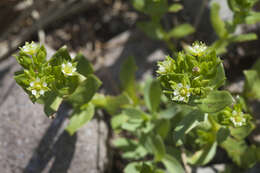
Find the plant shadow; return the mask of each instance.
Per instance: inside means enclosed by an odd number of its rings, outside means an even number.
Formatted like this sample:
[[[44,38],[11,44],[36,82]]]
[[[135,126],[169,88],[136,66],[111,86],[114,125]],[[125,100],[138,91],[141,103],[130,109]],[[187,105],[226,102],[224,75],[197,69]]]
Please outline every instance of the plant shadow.
[[[62,104],[58,112],[57,111],[57,116],[53,121],[42,138],[38,146],[35,150],[29,161],[23,171],[23,173],[36,173],[34,172],[40,173],[44,171],[47,166],[51,165],[49,169],[49,173],[66,173],[68,170],[75,152],[75,148],[77,139],[77,134],[70,136],[68,132],[64,130],[62,131],[60,130],[64,121],[68,115],[69,110],[67,105]]]

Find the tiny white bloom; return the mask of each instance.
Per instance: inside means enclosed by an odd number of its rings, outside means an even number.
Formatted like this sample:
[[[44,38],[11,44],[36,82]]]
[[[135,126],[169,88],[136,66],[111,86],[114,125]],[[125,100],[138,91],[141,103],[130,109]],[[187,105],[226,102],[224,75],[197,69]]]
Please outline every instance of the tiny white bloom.
[[[32,94],[36,96],[37,95],[37,91],[36,90],[32,90]]]
[[[235,127],[239,127],[243,125],[246,121],[247,120],[243,117],[244,115],[244,113],[242,112],[238,112],[235,110],[233,110],[232,113],[232,117],[230,117],[231,122],[232,122]]]
[[[232,113],[232,115],[237,115],[238,114],[237,111],[233,110]]]
[[[40,95],[44,95],[45,90],[44,92],[44,90],[40,90],[39,94],[40,92]]]
[[[72,67],[72,64],[69,62],[66,64],[70,67]]]
[[[64,64],[63,62],[62,66],[62,70],[63,74],[68,76],[72,76],[75,71],[76,71],[76,66],[75,68],[71,62],[66,63],[68,64]]]
[[[30,86],[33,87],[34,86],[34,82],[30,82]]]
[[[34,78],[33,82],[32,80],[29,85],[30,85],[27,89],[37,98],[41,96],[39,95],[44,95],[44,93],[48,90],[47,83],[43,81],[43,80],[38,77],[37,76],[35,80]]]
[[[166,71],[165,67],[161,65],[160,64],[158,71],[160,73],[165,73]]]
[[[171,69],[172,71],[174,67],[173,63],[174,65],[174,61],[171,57],[167,56],[165,60],[160,62],[158,62],[158,68],[157,73],[162,74],[164,74],[171,71]]]
[[[188,85],[184,86],[182,83],[178,83],[174,88],[172,99],[172,100],[177,101],[183,102],[187,103],[189,99],[189,98],[191,95],[190,90],[190,86]]]
[[[207,46],[203,43],[199,42],[201,43],[196,42],[195,44],[194,42],[192,46],[188,46],[188,49],[191,54],[195,56],[200,56],[204,54],[207,48]]]
[[[20,47],[21,51],[22,51],[27,54],[32,55],[34,55],[39,47],[40,46],[32,41],[31,43],[26,42],[24,46],[21,48]]]

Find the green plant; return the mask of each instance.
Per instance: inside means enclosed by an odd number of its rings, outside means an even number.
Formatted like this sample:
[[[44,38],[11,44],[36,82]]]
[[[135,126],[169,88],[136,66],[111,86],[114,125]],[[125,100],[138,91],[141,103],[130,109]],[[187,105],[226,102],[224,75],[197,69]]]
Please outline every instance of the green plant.
[[[166,43],[173,53],[177,51],[175,42],[180,39],[195,32],[195,29],[191,25],[187,23],[179,24],[173,27],[170,27],[170,24],[165,20],[164,19],[165,14],[170,13],[178,13],[181,9],[182,11],[183,7],[180,3],[176,2],[176,3],[169,4],[167,0],[132,0],[132,3],[135,9],[143,13],[149,17],[149,20],[140,22],[137,25],[140,29],[144,31],[147,35],[154,39],[162,40]]]
[[[187,171],[189,166],[206,165],[214,158],[218,147],[224,149],[235,165],[244,169],[251,167],[260,160],[260,148],[250,140],[250,144],[246,140],[255,127],[250,113],[245,113],[251,111],[247,101],[253,98],[260,99],[258,92],[260,85],[259,60],[252,70],[245,71],[246,81],[244,92],[234,98],[230,92],[219,89],[224,85],[226,79],[221,59],[216,54],[215,49],[197,41],[191,46],[186,46],[185,51],[179,52],[174,59],[167,55],[164,61],[158,62],[157,79],[150,78],[144,83],[135,82],[135,73],[137,68],[134,59],[130,58],[123,64],[120,76],[122,92],[119,96],[112,96],[96,93],[101,83],[93,73],[93,69],[90,63],[80,54],[71,59],[66,47],[62,47],[47,61],[46,52],[44,46],[32,42],[21,47],[16,59],[24,69],[15,73],[15,80],[26,92],[33,103],[37,102],[44,105],[44,110],[47,116],[53,118],[62,101],[67,101],[73,106],[73,112],[70,117],[70,122],[66,130],[72,135],[93,117],[96,109],[102,109],[111,115],[111,125],[113,129],[120,137],[113,140],[113,145],[120,150],[122,158],[127,159],[130,163],[125,167],[124,172],[129,173],[137,172],[148,173],[152,172],[161,173],[167,171],[171,173],[179,173]],[[234,166],[227,165],[227,170],[236,170]]]
[[[133,7],[138,11],[148,16],[148,20],[139,22],[137,24],[138,27],[147,34],[150,38],[161,40],[165,42],[173,55],[177,54],[178,41],[196,32],[195,27],[188,23],[179,24],[180,21],[177,15],[173,16],[174,20],[174,24],[170,24],[165,18],[166,14],[172,13],[175,14],[181,11],[185,7],[179,2],[170,3],[166,0],[132,0]],[[233,18],[229,21],[223,21],[219,14],[220,6],[217,2],[213,3],[210,7],[210,17],[211,23],[218,37],[218,39],[213,42],[211,46],[215,50],[217,54],[222,54],[227,52],[227,47],[232,43],[249,41],[258,39],[256,33],[236,34],[236,31],[239,25],[244,24],[250,25],[256,23],[260,21],[260,13],[253,10],[254,5],[256,4],[257,0],[227,0],[228,5],[233,14]]]
[[[237,34],[235,33],[238,26],[242,24],[254,24],[260,21],[260,13],[256,12],[252,9],[255,4],[258,0],[227,0],[227,2],[231,11],[233,12],[233,16],[232,20],[228,21],[224,21],[220,18],[219,13],[220,7],[218,3],[213,3],[211,7],[211,22],[214,29],[219,39],[215,41],[212,45],[212,47],[216,50],[217,54],[227,53],[226,47],[231,43],[238,42],[243,42],[247,41],[256,40],[258,36],[254,33],[241,34]]]

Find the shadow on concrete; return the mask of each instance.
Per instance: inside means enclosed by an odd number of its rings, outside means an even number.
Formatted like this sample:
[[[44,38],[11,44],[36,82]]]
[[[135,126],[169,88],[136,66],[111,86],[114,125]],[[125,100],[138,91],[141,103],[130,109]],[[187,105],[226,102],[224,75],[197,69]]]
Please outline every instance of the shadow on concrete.
[[[75,148],[77,139],[77,134],[71,136],[64,130],[59,136],[59,132],[66,117],[68,117],[68,107],[63,104],[60,108],[57,114],[57,118],[55,119],[49,127],[46,132],[32,156],[26,167],[23,171],[23,173],[41,173],[48,166],[46,165],[51,165],[48,173],[66,173],[68,170],[75,152]],[[55,139],[58,137],[57,141]]]

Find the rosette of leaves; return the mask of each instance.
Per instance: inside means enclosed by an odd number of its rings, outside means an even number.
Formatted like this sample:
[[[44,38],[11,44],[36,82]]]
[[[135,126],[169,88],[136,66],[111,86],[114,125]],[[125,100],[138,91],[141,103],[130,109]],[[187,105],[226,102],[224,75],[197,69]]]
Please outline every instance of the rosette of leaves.
[[[85,59],[83,55],[79,54],[76,57],[72,58],[65,46],[61,48],[47,61],[47,55],[45,47],[42,45],[31,42],[33,43],[27,43],[22,47],[21,47],[19,52],[16,56],[17,61],[23,68],[22,70],[15,72],[15,80],[23,89],[26,92],[33,103],[38,102],[36,103],[44,104],[44,110],[47,116],[53,119],[62,101],[69,101],[73,106],[76,114],[90,108],[89,101],[90,101],[101,84],[99,80],[93,73],[93,66]],[[72,116],[73,118],[74,112]]]

